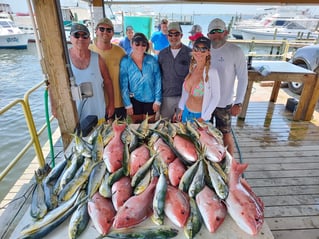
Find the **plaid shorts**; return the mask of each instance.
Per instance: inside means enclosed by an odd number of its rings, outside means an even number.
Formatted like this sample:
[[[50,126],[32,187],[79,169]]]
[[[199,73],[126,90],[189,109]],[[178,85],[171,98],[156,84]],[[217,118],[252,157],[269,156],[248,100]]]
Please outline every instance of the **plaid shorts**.
[[[212,124],[214,124],[214,118],[216,121],[216,128],[220,130],[223,134],[232,132],[231,131],[231,112],[232,104],[228,105],[224,108],[221,108],[217,107],[213,113],[210,121],[211,121]]]

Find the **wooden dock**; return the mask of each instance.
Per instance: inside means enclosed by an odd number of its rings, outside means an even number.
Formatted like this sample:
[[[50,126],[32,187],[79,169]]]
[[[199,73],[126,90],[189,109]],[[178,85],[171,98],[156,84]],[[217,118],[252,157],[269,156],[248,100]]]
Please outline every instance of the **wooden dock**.
[[[259,83],[254,83],[253,89],[245,121],[233,118],[233,129],[235,140],[238,146],[235,157],[243,163],[248,163],[249,165],[244,175],[256,194],[265,202],[265,221],[275,239],[318,239],[319,231],[319,114],[318,104],[313,118],[310,122],[302,121],[292,121],[293,114],[284,108],[288,98],[292,96],[288,89],[281,89],[276,103],[269,103],[268,100],[271,93],[271,87],[261,87]],[[16,201],[16,203],[10,204],[0,218],[1,225],[5,225],[0,231],[0,238],[10,238],[10,234],[24,215],[27,208],[21,206],[22,202]],[[55,153],[61,152],[62,147],[61,142],[57,141]],[[9,218],[9,215],[16,215],[15,218]],[[28,198],[23,201],[28,202]]]
[[[313,239],[318,239],[319,233],[319,124],[318,104],[315,112],[313,120],[309,122],[302,121],[298,122],[292,120],[293,114],[284,108],[288,98],[292,96],[288,89],[281,89],[276,103],[269,103],[268,101],[272,87],[260,87],[258,83],[255,83],[245,122],[235,118],[233,130],[238,147],[236,157],[249,165],[244,175],[256,194],[261,197],[265,205],[265,219],[275,239],[298,239],[302,238]]]

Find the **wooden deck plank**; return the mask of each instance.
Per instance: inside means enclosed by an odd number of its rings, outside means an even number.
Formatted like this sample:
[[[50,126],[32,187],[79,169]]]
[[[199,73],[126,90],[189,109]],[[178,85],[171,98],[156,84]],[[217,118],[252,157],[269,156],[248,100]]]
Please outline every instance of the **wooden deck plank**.
[[[242,160],[243,163],[248,163],[248,167],[244,175],[253,190],[263,201],[265,205],[265,219],[276,239],[298,239],[302,238],[313,239],[319,239],[319,133],[319,126],[318,105],[312,121],[292,121],[293,114],[285,109],[285,105],[287,98],[291,96],[286,93],[285,89],[281,89],[278,98],[277,103],[268,103],[268,94],[262,94],[266,91],[268,93],[267,89],[254,85],[255,90],[251,97],[245,121],[237,119],[233,120],[233,129],[238,147],[235,157]]]

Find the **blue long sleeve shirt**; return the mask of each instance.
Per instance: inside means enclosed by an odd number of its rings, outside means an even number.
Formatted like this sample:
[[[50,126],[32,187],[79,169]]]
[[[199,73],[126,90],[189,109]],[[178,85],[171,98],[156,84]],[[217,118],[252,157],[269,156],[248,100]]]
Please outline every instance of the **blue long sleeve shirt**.
[[[123,101],[125,108],[131,108],[132,104],[130,98],[133,97],[137,100],[141,102],[148,103],[153,103],[161,104],[162,96],[161,76],[158,62],[152,55],[148,54],[144,54],[142,69],[141,71],[133,60],[129,54],[123,57],[120,63],[120,85],[121,93]]]

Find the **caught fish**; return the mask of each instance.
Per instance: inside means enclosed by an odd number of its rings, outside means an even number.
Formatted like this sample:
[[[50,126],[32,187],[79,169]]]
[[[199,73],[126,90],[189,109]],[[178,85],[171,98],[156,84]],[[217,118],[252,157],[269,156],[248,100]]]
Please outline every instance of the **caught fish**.
[[[160,176],[156,186],[155,192],[153,200],[153,212],[152,219],[155,224],[159,225],[163,225],[164,221],[164,215],[165,217],[164,209],[167,186],[167,182],[166,179],[165,174],[161,173]]]
[[[75,202],[78,197],[79,193],[79,191],[77,191],[69,200],[63,203],[56,208],[48,212],[45,217],[34,222],[32,222],[23,228],[21,232],[21,235],[28,235],[34,233],[50,223],[57,219],[61,216],[69,209],[70,209]]]
[[[36,182],[35,187],[32,193],[31,205],[30,212],[31,216],[36,219],[40,219],[44,217],[47,214],[48,210],[45,200],[45,195],[43,185],[42,186],[43,177],[36,172],[35,171],[35,176]]]
[[[242,230],[251,235],[257,235],[261,229],[264,221],[264,205],[262,200],[256,196],[254,192],[251,189],[247,182],[241,179],[242,174],[248,165],[238,163],[234,158],[230,158],[231,162],[230,161],[229,183],[229,194],[225,201],[226,203],[227,209],[230,215],[236,223]]]
[[[203,129],[204,128],[199,128],[198,133],[199,131],[199,141],[204,147],[205,145],[205,155],[207,159],[213,162],[220,162],[225,157],[226,151],[225,147],[216,140],[216,138],[208,133],[207,130]]]
[[[45,224],[44,224],[40,227],[34,227],[34,224],[33,226],[33,230],[29,231],[28,233],[24,232],[23,233],[21,237],[18,238],[21,239],[38,239],[43,238],[55,229],[67,219],[74,211],[83,200],[76,200],[76,202],[71,202],[75,204],[68,206],[70,207],[62,208],[65,210],[61,210],[61,212],[56,218],[52,219],[52,215],[50,215],[50,220],[46,220]],[[48,217],[48,216],[49,215],[45,216]]]
[[[172,238],[178,235],[178,230],[174,228],[166,226],[162,226],[160,227],[156,226],[153,226],[149,227],[139,227],[120,229],[114,230],[110,232],[107,236],[107,238],[129,239],[134,239],[138,238],[145,239],[165,239]],[[98,238],[101,239],[103,238]]]
[[[85,141],[83,137],[81,137],[76,133],[74,134],[72,134],[74,138],[75,149],[77,153],[84,156],[85,157],[91,157],[92,155],[92,145]]]
[[[102,197],[98,192],[93,195],[92,199],[88,201],[88,212],[94,226],[98,233],[102,235],[105,235],[110,231],[116,212],[114,208],[111,200],[103,197]]]
[[[158,178],[154,177],[152,181],[148,187],[145,191],[138,195],[133,196],[128,199],[118,211],[116,215],[113,223],[113,227],[117,229],[120,228],[126,228],[134,226],[140,223],[150,216],[153,212],[152,205],[154,193]]]
[[[195,162],[193,165],[189,167],[183,175],[180,181],[178,189],[180,190],[187,193],[192,182],[194,176],[197,171],[198,165],[200,161]]]
[[[168,177],[170,184],[174,186],[178,186],[183,176],[186,171],[186,166],[177,158],[175,158],[173,162],[171,162],[168,166]]]
[[[150,152],[148,148],[145,144],[143,144],[131,152],[129,160],[129,162],[130,176],[133,177],[138,170],[150,159]]]
[[[89,222],[90,218],[88,212],[88,203],[89,202],[85,201],[78,205],[75,211],[73,212],[69,222],[68,231],[69,239],[75,239],[79,237],[86,228]]]
[[[202,220],[201,215],[196,203],[195,199],[191,198],[190,199],[190,215],[184,228],[184,233],[187,238],[190,239],[194,238],[200,230],[202,226]]]
[[[196,202],[200,212],[203,220],[206,227],[209,232],[215,232],[223,222],[227,214],[227,210],[226,207],[213,191],[209,187],[205,186],[196,196]]]
[[[115,120],[112,125],[114,133],[114,137],[111,140],[105,147],[103,153],[103,159],[106,165],[109,172],[112,173],[122,167],[124,145],[121,139],[121,135],[124,130],[125,130],[126,126],[126,124],[118,124]]]
[[[184,136],[178,135],[176,135],[173,139],[173,144],[176,149],[179,153],[179,154],[183,156],[184,160],[185,158],[188,163],[193,163],[197,161],[198,159],[197,149],[196,148],[193,142],[188,138]]]
[[[89,176],[87,188],[87,194],[89,197],[90,198],[98,191],[101,184],[106,171],[106,166],[104,162],[102,161],[98,161],[96,166],[94,167]]]
[[[132,187],[135,187],[144,177],[149,170],[152,165],[154,160],[156,157],[155,153],[148,161],[141,166],[133,176],[131,182]]]
[[[93,169],[98,163],[93,163],[90,158],[86,158],[86,162],[82,165],[82,169],[78,169],[82,171],[82,172],[76,175],[61,191],[58,197],[59,201],[67,201],[74,195],[76,191],[81,188],[83,184],[87,181]]]
[[[224,180],[222,176],[220,174],[210,162],[208,161],[206,164],[208,173],[208,177],[212,186],[214,189],[218,197],[223,200],[227,198],[229,191],[228,185],[227,184]]]
[[[128,176],[124,176],[113,184],[111,188],[112,198],[112,202],[115,209],[117,211],[132,195],[133,194],[133,190],[131,186],[130,178]]]
[[[204,164],[203,160],[200,160],[198,166],[197,170],[193,178],[188,190],[188,194],[189,196],[194,198],[196,196],[198,192],[202,190],[202,189],[205,185],[205,175]]]
[[[175,153],[172,150],[163,140],[164,139],[160,138],[154,143],[153,149],[157,152],[158,156],[164,163],[168,164],[172,162],[176,157]]]
[[[188,196],[183,192],[172,186],[168,185],[165,199],[165,203],[164,210],[165,214],[173,224],[181,228],[185,226],[190,213],[190,209],[189,200]]]
[[[111,186],[109,184],[108,179],[110,175],[110,173],[106,171],[99,188],[99,192],[101,195],[102,196],[106,198],[111,198],[112,194],[111,190]]]
[[[103,152],[104,148],[102,135],[99,133],[98,133],[95,140],[94,139],[92,151],[91,153],[92,155],[92,159],[94,162],[98,162],[103,160]]]

